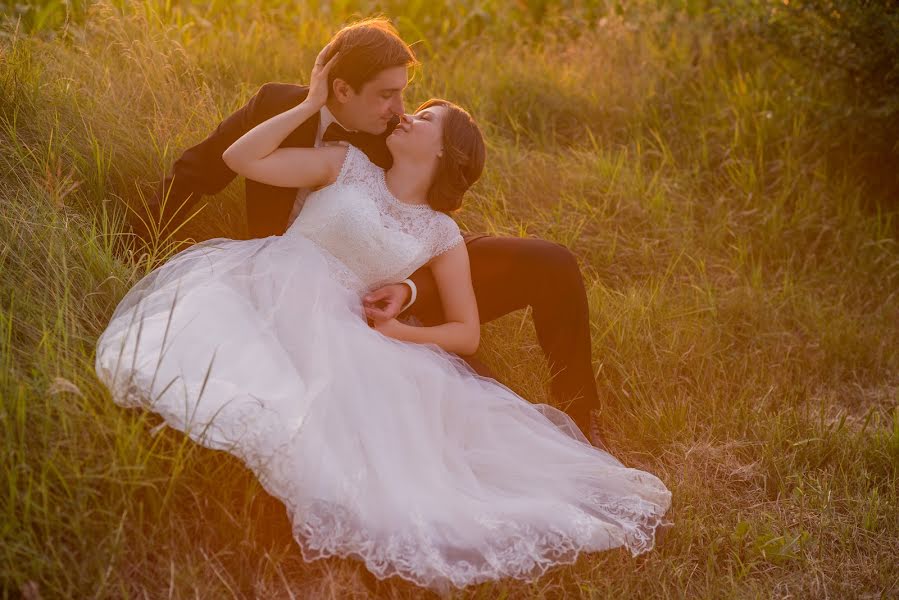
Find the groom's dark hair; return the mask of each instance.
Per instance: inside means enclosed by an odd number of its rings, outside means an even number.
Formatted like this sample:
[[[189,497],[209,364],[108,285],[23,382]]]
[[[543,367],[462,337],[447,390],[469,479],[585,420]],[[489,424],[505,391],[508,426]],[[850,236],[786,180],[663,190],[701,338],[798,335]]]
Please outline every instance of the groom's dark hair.
[[[325,63],[339,50],[340,55],[329,73],[329,94],[334,80],[339,78],[345,81],[358,93],[366,83],[374,78],[385,69],[399,66],[410,67],[419,64],[411,47],[401,39],[396,29],[386,17],[374,17],[355,22],[343,28],[334,35],[330,42],[330,52],[324,58]]]

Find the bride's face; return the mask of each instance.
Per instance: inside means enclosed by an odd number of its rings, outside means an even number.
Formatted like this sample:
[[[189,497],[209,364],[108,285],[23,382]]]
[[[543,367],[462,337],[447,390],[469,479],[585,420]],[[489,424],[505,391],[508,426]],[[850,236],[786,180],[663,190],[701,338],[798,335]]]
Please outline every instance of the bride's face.
[[[443,118],[447,109],[443,106],[437,105],[426,108],[412,115],[404,115],[400,122],[387,139],[387,145],[393,155],[403,154],[426,159],[439,157],[442,153],[443,139]]]

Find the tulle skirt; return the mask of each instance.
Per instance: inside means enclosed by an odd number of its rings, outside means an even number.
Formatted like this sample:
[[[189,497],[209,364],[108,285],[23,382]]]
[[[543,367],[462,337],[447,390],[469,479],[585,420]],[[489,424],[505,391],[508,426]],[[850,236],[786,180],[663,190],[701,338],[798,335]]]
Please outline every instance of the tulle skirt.
[[[399,342],[367,326],[358,291],[335,277],[334,258],[302,236],[246,240],[213,239],[184,250],[132,288],[118,306],[97,347],[96,370],[118,404],[149,408],[200,444],[236,455],[254,472],[267,491],[285,503],[304,560],[335,556],[359,558],[379,579],[395,575],[438,591],[505,577],[533,580],[555,565],[573,562],[580,553],[623,547],[635,555],[651,549],[671,494],[656,476],[626,466],[589,443],[566,414],[548,405],[530,403],[496,381],[477,375],[465,362],[435,346]]]

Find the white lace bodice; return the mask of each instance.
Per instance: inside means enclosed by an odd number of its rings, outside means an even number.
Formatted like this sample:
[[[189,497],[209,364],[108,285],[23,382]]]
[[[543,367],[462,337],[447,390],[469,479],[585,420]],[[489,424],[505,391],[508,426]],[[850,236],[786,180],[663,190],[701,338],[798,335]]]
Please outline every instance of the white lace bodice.
[[[412,205],[399,200],[387,189],[384,170],[372,163],[362,151],[349,145],[344,163],[334,183],[309,194],[299,215],[284,236],[300,235],[309,239],[326,252],[337,279],[349,287],[358,291],[371,290],[386,284],[402,281],[432,258],[463,242],[459,227],[452,218],[425,205]]]

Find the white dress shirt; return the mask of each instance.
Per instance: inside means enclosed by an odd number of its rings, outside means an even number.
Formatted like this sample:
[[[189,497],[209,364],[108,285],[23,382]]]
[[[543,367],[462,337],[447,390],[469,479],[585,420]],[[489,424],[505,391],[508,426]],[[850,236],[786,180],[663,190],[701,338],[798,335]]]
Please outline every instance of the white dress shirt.
[[[322,139],[325,132],[332,123],[336,123],[342,127],[343,126],[332,113],[327,106],[323,106],[320,110],[320,118],[315,140],[313,146],[317,148],[323,145]],[[349,129],[344,127],[348,131],[355,131]]]

